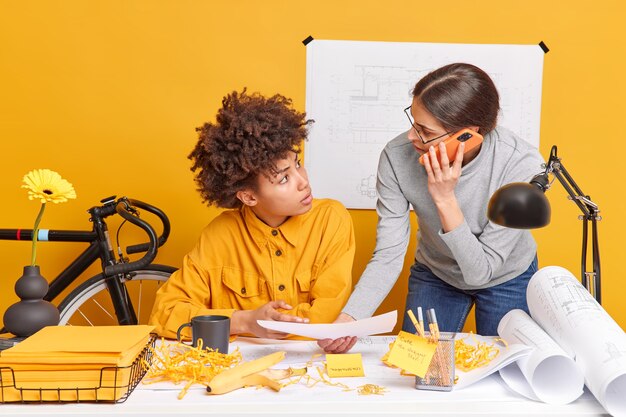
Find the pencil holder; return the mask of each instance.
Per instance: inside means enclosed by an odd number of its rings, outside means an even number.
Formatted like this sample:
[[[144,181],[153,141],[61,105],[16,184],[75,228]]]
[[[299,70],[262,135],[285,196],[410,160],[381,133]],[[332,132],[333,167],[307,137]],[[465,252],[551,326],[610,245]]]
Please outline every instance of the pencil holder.
[[[416,376],[416,389],[425,390],[450,391],[454,388],[455,370],[454,341],[455,337],[455,333],[447,332],[442,332],[437,343],[437,346],[427,371],[423,378]],[[425,336],[429,337],[428,332]]]

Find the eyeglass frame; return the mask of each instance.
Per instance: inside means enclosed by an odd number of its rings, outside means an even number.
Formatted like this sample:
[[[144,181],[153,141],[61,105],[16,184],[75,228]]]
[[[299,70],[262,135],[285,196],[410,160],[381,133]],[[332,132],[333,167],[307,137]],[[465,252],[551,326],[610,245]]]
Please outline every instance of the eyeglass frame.
[[[410,113],[411,106],[409,106],[403,110],[408,119],[412,127],[423,144],[426,144],[432,142],[436,140],[452,134],[452,132],[447,132],[441,135],[429,140],[425,141],[422,136],[418,130],[415,126],[415,122],[414,122]]]

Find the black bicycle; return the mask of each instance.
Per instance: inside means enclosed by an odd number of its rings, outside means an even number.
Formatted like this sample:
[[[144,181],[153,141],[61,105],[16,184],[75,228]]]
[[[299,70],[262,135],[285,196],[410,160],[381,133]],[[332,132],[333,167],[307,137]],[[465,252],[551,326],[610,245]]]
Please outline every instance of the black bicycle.
[[[67,230],[46,230],[47,240],[54,242],[84,242],[90,245],[74,260],[50,283],[48,292],[44,299],[52,302],[73,283],[99,258],[102,272],[86,280],[75,288],[57,305],[60,312],[60,325],[89,325],[138,324],[147,323],[154,301],[155,293],[176,269],[168,265],[151,264],[157,254],[157,249],[166,242],[170,232],[169,219],[163,211],[149,204],[124,197],[118,199],[114,196],[101,200],[102,205],[93,207],[88,210],[93,227],[91,231]],[[120,225],[117,234],[119,244],[119,230],[127,222],[139,227],[148,235],[149,242],[128,246],[124,254],[117,244],[117,255],[113,249],[105,218],[118,214],[124,219]],[[0,240],[17,240],[32,241],[33,229],[0,229]],[[153,227],[146,221],[140,218],[141,209],[158,217],[162,225],[162,232],[158,237]],[[129,260],[128,255],[145,252],[142,257],[134,261]],[[38,238],[42,240],[41,229]]]

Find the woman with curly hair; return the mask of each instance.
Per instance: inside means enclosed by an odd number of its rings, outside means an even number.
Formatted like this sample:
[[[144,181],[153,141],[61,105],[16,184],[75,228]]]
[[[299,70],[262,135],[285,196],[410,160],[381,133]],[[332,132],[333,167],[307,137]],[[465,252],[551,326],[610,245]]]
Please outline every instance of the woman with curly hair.
[[[233,92],[225,97],[214,123],[206,123],[198,129],[198,142],[189,156],[199,193],[207,204],[227,209],[214,219],[202,232],[198,243],[184,259],[182,265],[158,291],[150,321],[161,336],[175,337],[178,327],[195,316],[211,314],[225,315],[231,317],[231,334],[248,334],[269,338],[282,338],[288,335],[259,327],[257,320],[324,323],[335,320],[350,294],[352,282],[351,271],[355,248],[352,220],[346,209],[338,201],[313,199],[307,173],[300,161],[300,149],[311,121],[291,107],[291,100],[277,94],[268,98],[257,93],[248,94],[245,89],[241,93]]]

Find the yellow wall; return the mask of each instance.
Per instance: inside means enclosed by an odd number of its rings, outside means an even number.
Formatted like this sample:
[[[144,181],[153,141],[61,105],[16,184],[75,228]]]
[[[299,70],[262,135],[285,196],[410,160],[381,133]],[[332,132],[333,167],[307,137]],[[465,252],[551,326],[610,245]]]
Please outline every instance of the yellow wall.
[[[304,38],[424,42],[530,44],[544,40],[551,50],[545,57],[540,151],[547,157],[551,144],[557,144],[564,163],[580,185],[600,206],[604,218],[600,224],[604,307],[626,329],[626,309],[619,307],[626,287],[622,263],[626,217],[624,213],[623,155],[626,132],[622,125],[626,112],[624,25],[626,14],[622,1],[482,1],[480,6],[465,0],[444,1],[250,1],[16,1],[0,0],[0,228],[31,228],[38,208],[20,187],[22,175],[34,168],[51,168],[75,184],[79,199],[47,209],[42,228],[89,228],[85,210],[112,193],[149,201],[167,211],[173,226],[173,235],[158,257],[159,262],[177,265],[196,239],[199,230],[218,213],[202,205],[193,185],[187,155],[197,139],[194,128],[213,117],[224,93],[244,87],[267,94],[278,92],[293,98],[296,108],[305,109],[305,48],[301,42]],[[540,265],[562,265],[579,276],[581,222],[577,220],[578,210],[558,185],[548,194],[553,206],[553,223],[538,233]],[[29,258],[29,243],[0,241],[0,312],[16,300],[11,287]],[[359,278],[374,246],[376,215],[370,211],[352,211],[359,245],[353,276]],[[38,258],[44,275],[52,279],[80,245],[41,243]],[[379,312],[403,308],[407,268]]]

